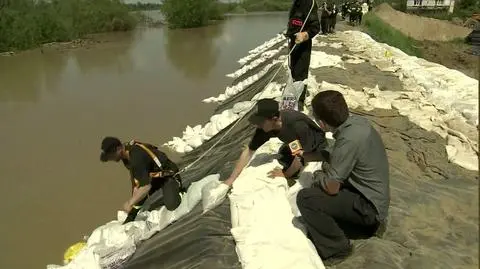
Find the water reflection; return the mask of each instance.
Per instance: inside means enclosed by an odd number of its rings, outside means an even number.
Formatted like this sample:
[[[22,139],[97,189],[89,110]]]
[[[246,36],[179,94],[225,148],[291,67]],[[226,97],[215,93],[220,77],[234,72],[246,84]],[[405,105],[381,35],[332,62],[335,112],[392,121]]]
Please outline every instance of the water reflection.
[[[135,36],[134,31],[105,36],[109,40],[104,43],[95,46],[95,50],[87,47],[74,50],[61,52],[55,51],[47,51],[43,53],[39,50],[35,50],[11,57],[0,57],[0,103],[15,102],[36,102],[40,99],[42,92],[57,92],[61,87],[63,75],[76,72],[70,72],[72,67],[79,70],[82,74],[86,75],[96,72],[104,72],[108,70],[118,74],[123,74],[131,72],[133,67],[133,60],[130,53]],[[102,40],[101,36],[98,40]]]
[[[171,64],[183,73],[187,78],[199,81],[203,81],[215,65],[217,61],[220,49],[216,47],[216,39],[221,36],[224,29],[224,23],[220,23],[209,27],[190,29],[165,29],[166,41],[165,48],[167,56]]]
[[[53,92],[57,89],[58,77],[64,69],[68,61],[68,56],[63,54],[43,54],[39,51],[33,51],[22,55],[11,57],[0,57],[0,102],[38,102],[42,91],[48,91]]]
[[[130,53],[135,37],[135,31],[130,31],[132,32],[117,33],[113,35],[108,35],[108,42],[94,47],[94,50],[83,50],[75,51],[72,55],[74,58],[76,63],[82,74],[87,74],[101,70],[105,70],[114,69],[119,74],[124,74],[133,70],[133,60]]]

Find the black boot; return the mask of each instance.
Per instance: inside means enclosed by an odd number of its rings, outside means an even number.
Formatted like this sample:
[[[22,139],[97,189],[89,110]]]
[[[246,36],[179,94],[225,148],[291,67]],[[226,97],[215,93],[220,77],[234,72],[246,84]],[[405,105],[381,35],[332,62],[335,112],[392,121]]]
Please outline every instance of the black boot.
[[[124,224],[128,223],[135,220],[136,217],[140,209],[141,208],[135,209],[137,208],[132,208],[132,209],[127,216],[127,217],[123,223]]]

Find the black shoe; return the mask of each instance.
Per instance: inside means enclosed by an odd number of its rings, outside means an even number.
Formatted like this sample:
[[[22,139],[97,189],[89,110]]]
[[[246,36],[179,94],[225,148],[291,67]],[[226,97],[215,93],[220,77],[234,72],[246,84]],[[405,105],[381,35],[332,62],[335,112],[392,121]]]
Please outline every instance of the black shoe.
[[[353,246],[352,244],[348,244],[350,245],[344,250],[324,260],[323,262],[325,266],[333,266],[341,263],[351,256],[353,252]]]

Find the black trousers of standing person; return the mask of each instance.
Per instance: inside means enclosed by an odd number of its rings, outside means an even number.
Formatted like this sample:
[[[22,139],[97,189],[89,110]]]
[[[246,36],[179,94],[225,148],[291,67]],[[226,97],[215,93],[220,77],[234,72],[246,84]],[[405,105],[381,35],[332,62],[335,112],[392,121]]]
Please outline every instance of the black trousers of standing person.
[[[294,81],[302,81],[308,78],[308,75],[310,64],[312,45],[312,36],[308,40],[296,45],[295,49],[291,52],[290,59],[290,67],[291,75]],[[306,96],[307,87],[305,85],[301,95],[300,96],[298,106],[300,111],[304,110],[303,109]],[[294,44],[295,44],[293,40],[290,40],[289,45],[289,51],[293,49]]]
[[[181,201],[180,193],[181,185],[180,177],[178,175],[174,177],[155,178],[151,182],[152,186],[147,197],[146,197],[138,203],[135,206],[129,213],[126,219],[123,224],[134,221],[136,217],[142,206],[150,195],[161,189],[163,190],[163,199],[162,203],[169,211],[173,211],[180,205]]]
[[[377,212],[373,205],[357,191],[351,187],[344,187],[335,195],[329,195],[324,190],[319,187],[313,187],[311,188],[303,189],[298,193],[297,200],[297,204],[303,219],[306,224],[309,235],[321,258],[325,260],[350,249],[350,245],[349,238],[368,237],[373,236],[380,224],[376,221]]]
[[[321,26],[321,30],[322,34],[326,35],[327,33],[328,35],[329,29],[329,19],[328,15],[325,15],[321,16],[320,22]]]
[[[331,23],[330,27],[331,31],[329,32],[333,33],[335,29],[337,17],[337,14],[333,15],[331,17]]]

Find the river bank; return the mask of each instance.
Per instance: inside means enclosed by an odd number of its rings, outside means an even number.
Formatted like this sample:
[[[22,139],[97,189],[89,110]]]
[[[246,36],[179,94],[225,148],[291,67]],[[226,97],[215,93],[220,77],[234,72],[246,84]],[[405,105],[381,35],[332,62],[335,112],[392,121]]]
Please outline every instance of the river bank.
[[[0,52],[0,57],[5,57],[18,55],[26,53],[43,53],[47,51],[62,51],[80,49],[91,49],[106,43],[116,42],[119,39],[114,36],[122,36],[122,33],[114,32],[101,33],[87,34],[82,38],[61,42],[51,42],[40,44],[35,48],[20,50],[13,50],[4,52]],[[146,10],[142,11],[134,11],[130,12],[135,17],[139,19],[138,23],[135,24],[135,28],[130,29],[122,32],[131,32],[137,29],[149,28],[168,27],[167,23],[160,10]],[[243,17],[247,16],[251,17],[266,16],[283,16],[287,14],[285,11],[252,11],[254,12],[240,13],[228,13],[224,14],[226,19],[237,17]],[[207,27],[218,24],[224,23],[224,20],[211,20]]]
[[[17,52],[44,46],[53,42],[61,44],[70,42],[76,45],[82,44],[78,39],[88,39],[91,34],[133,30],[138,24],[155,27],[167,23],[165,19],[154,21],[143,13],[153,11],[150,9],[160,7],[163,13],[168,15],[171,25],[196,27],[208,25],[210,21],[223,20],[227,13],[245,14],[250,12],[285,11],[291,5],[290,1],[283,0],[243,1],[239,3],[223,3],[210,0],[194,4],[203,10],[195,10],[195,14],[184,14],[187,10],[181,5],[189,5],[188,0],[184,3],[176,1],[161,4],[126,4],[118,0],[76,0],[54,1],[39,1],[19,0],[2,4],[0,10],[0,37],[0,55],[12,55]],[[202,18],[196,23],[197,19],[192,20],[192,16]]]

